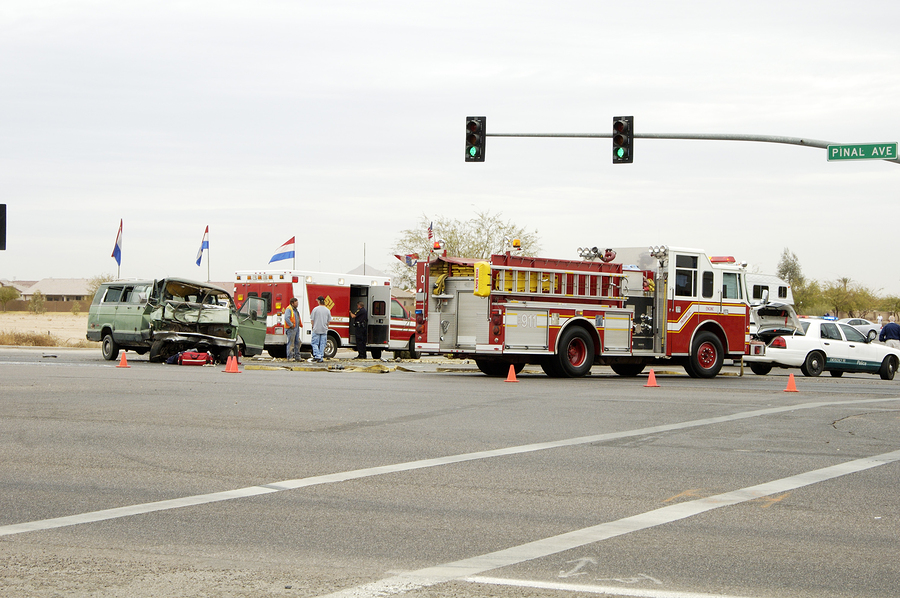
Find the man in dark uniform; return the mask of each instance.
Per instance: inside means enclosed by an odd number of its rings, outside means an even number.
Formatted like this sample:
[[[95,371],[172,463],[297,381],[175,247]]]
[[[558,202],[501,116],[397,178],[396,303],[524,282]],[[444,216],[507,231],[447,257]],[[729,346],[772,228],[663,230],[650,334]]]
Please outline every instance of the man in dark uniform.
[[[356,312],[351,315],[355,321],[355,334],[357,353],[358,351],[357,359],[365,359],[367,351],[367,334],[368,316],[364,302],[360,301]]]

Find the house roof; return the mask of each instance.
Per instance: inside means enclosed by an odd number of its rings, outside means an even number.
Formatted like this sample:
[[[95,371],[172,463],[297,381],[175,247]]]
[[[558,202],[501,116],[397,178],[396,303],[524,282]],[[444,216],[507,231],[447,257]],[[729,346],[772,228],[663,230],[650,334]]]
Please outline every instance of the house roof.
[[[90,294],[87,279],[79,278],[66,278],[62,279],[52,278],[45,278],[35,283],[21,292],[28,295],[33,295],[35,291],[40,291],[42,295],[83,296]]]

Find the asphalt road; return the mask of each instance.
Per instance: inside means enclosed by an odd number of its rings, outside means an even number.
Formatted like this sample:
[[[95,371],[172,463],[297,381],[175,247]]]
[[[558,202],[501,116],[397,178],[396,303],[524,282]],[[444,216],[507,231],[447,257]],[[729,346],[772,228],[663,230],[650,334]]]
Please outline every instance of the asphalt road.
[[[0,593],[4,596],[455,596],[578,596],[830,598],[898,596],[900,585],[900,381],[886,382],[868,374],[808,379],[795,372],[798,393],[785,392],[789,371],[739,377],[735,368],[712,380],[692,380],[673,367],[657,370],[658,389],[645,387],[647,376],[625,380],[600,367],[584,380],[551,379],[527,369],[515,384],[474,373],[463,363],[363,363],[378,368],[307,371],[248,369],[236,375],[217,367],[164,366],[129,356],[130,369],[102,361],[98,351],[0,348]]]

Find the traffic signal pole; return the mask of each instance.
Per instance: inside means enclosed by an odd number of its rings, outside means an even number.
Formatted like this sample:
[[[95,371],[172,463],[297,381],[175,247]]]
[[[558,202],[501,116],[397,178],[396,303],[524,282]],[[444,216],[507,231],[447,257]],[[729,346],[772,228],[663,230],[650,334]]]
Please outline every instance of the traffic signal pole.
[[[659,139],[695,140],[720,141],[741,141],[786,144],[826,149],[830,146],[840,145],[840,143],[804,138],[764,135],[724,134],[702,134],[680,133],[675,134],[661,133],[632,133],[632,138]],[[570,138],[613,138],[613,132],[607,133],[486,133],[485,136],[496,137],[522,137],[545,138],[551,137]],[[885,158],[884,161],[900,164],[900,156],[892,159]]]

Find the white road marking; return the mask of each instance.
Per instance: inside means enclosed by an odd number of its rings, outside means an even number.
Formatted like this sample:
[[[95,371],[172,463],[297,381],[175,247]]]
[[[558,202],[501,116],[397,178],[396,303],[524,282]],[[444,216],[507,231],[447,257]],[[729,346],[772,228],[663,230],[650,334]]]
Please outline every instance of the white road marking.
[[[543,582],[527,580],[518,580],[479,576],[466,578],[465,581],[484,584],[540,589],[599,594],[609,594],[617,596],[625,596],[639,598],[743,598],[738,596],[729,596],[718,594],[714,594],[647,589],[625,588],[618,586],[604,586],[551,582]]]
[[[453,562],[405,573],[381,580],[329,594],[325,598],[371,598],[403,593],[455,580],[470,579],[483,572],[547,556],[611,538],[673,522],[726,506],[730,506],[765,496],[791,490],[898,461],[900,454],[900,450],[848,462],[694,501],[672,505],[644,513],[489,553]]]
[[[891,398],[817,402],[743,412],[735,414],[643,428],[627,431],[608,433],[435,458],[278,482],[232,490],[108,509],[80,514],[16,524],[0,526],[0,537],[20,533],[51,529],[173,509],[200,505],[337,482],[490,458],[514,455],[557,448],[587,444],[729,422],[787,412],[831,406],[840,406],[897,401],[900,397]]]

